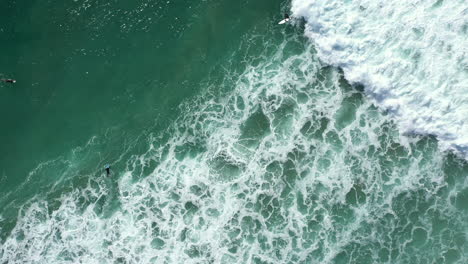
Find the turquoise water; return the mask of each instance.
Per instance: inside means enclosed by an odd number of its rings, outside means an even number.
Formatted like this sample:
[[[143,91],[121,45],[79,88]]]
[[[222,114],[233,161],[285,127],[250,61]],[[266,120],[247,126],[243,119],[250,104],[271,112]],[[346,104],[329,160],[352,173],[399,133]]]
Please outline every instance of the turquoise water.
[[[401,134],[391,118],[371,104],[360,87],[349,86],[339,69],[326,66],[317,59],[314,46],[304,37],[301,25],[283,27],[276,24],[290,3],[282,1],[164,1],[141,1],[133,3],[89,1],[8,3],[1,11],[1,42],[4,58],[0,63],[4,76],[18,79],[15,85],[2,84],[0,88],[1,112],[4,118],[1,134],[0,238],[2,263],[392,263],[466,263],[468,258],[467,230],[468,164],[451,154],[439,151],[435,138]],[[112,167],[112,174],[107,178],[102,168],[108,162]]]

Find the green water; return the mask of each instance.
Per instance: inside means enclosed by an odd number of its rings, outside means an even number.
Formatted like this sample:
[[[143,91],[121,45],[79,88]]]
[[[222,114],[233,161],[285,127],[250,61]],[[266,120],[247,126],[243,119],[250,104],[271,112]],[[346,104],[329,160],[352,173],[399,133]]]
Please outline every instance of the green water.
[[[1,141],[2,194],[16,188],[26,180],[28,174],[41,163],[63,157],[70,158],[72,149],[85,145],[94,136],[107,138],[92,148],[94,153],[87,153],[86,163],[75,159],[72,164],[60,164],[54,168],[65,172],[70,165],[74,170],[89,171],[115,159],[125,150],[125,142],[133,140],[146,131],[161,131],[179,114],[178,105],[204,88],[203,81],[210,74],[219,74],[219,68],[239,46],[243,34],[255,28],[258,23],[264,23],[279,9],[279,3],[245,1],[236,3],[211,1],[196,3],[184,1],[154,3],[147,1],[124,4],[120,1],[110,2],[95,1],[91,2],[76,1],[71,3],[58,1],[34,2],[24,1],[16,4],[10,3],[1,12],[3,59],[0,66],[5,77],[15,77],[19,81],[15,86],[3,85],[1,91],[1,111],[4,115]],[[44,186],[64,175],[48,171],[33,176]],[[33,185],[25,190],[26,194],[34,193],[38,185]],[[254,10],[263,10],[260,15]],[[66,174],[80,174],[72,171]]]
[[[465,263],[468,257],[467,224],[468,187],[465,182],[468,165],[451,154],[439,152],[436,140],[430,137],[400,136],[393,121],[368,101],[361,87],[351,87],[344,79],[340,71],[320,63],[311,44],[303,37],[301,25],[281,27],[276,24],[289,2],[265,0],[219,1],[139,1],[133,2],[79,1],[58,1],[5,3],[0,14],[2,58],[0,65],[3,76],[18,79],[18,84],[0,86],[2,122],[0,155],[1,179],[0,213],[1,263],[367,263]],[[102,169],[109,162],[112,167],[112,177],[106,177]]]

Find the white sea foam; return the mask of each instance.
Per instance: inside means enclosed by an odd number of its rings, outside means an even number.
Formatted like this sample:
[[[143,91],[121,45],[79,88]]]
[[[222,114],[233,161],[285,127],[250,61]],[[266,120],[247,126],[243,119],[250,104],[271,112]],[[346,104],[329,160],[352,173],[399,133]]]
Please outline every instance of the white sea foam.
[[[442,150],[453,150],[468,159],[468,0],[454,0],[450,1],[394,0],[379,1],[371,0],[348,1],[312,0],[292,0],[292,11],[295,17],[303,17],[306,21],[305,34],[315,43],[319,56],[324,62],[342,68],[349,82],[363,84],[367,93],[376,104],[391,113],[397,119],[401,132],[436,135]]]
[[[147,151],[126,160],[127,167],[118,180],[90,175],[87,184],[51,201],[38,198],[23,206],[14,228],[0,246],[0,263],[259,263],[335,263],[347,253],[351,263],[363,263],[361,249],[378,242],[375,248],[390,248],[397,239],[411,240],[412,235],[405,237],[398,233],[407,223],[408,216],[402,206],[414,190],[425,188],[423,193],[435,193],[443,176],[441,158],[436,147],[424,141],[402,142],[391,122],[344,82],[337,70],[320,64],[308,44],[299,55],[286,54],[287,45],[298,44],[288,38],[271,58],[255,66],[248,66],[242,76],[224,84],[234,87],[226,96],[219,97],[206,95],[184,105],[184,114],[174,124],[168,142],[162,142],[156,137],[149,137]],[[456,232],[464,222],[445,210],[449,207],[444,197],[423,208],[438,212],[441,219],[451,218],[450,231]],[[438,228],[428,246],[432,259],[448,250],[449,245],[440,238],[448,229]],[[413,258],[414,249],[402,249],[400,254],[391,258],[392,263],[404,263]],[[420,226],[431,221],[433,215],[422,213],[412,225]],[[377,251],[373,251],[374,263],[390,263],[378,257]],[[426,200],[411,203],[411,212]],[[460,256],[466,256],[464,249],[460,249]]]

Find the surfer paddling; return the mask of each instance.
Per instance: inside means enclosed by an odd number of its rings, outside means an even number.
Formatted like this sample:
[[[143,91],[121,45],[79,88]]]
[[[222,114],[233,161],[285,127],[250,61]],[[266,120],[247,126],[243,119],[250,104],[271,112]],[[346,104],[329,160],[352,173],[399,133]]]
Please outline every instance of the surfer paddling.
[[[282,20],[277,24],[282,24],[286,23],[290,21],[290,18],[289,14],[285,13],[284,16],[283,20]]]
[[[105,170],[107,174],[108,177],[110,174],[110,165],[106,164],[108,165],[105,165]]]
[[[16,83],[16,80],[12,79],[1,79],[2,82],[9,83]]]

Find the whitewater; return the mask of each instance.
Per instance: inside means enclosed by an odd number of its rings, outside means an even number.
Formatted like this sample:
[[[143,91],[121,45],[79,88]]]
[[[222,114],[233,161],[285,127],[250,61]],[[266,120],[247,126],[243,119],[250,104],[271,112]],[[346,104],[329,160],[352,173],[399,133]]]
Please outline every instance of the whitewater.
[[[69,33],[81,42],[83,23],[90,26],[91,32],[113,36],[117,33],[106,28],[106,23],[121,25],[118,38],[105,39],[105,43],[119,42],[122,36],[127,40],[114,51],[130,55],[129,47],[137,43],[149,43],[139,56],[108,65],[114,58],[114,52],[92,61],[96,68],[109,67],[112,78],[119,79],[118,69],[135,67],[138,72],[163,64],[162,70],[150,71],[151,81],[133,85],[125,74],[119,81],[124,86],[118,98],[108,101],[108,93],[102,94],[115,116],[105,115],[106,120],[115,118],[122,126],[105,125],[104,133],[95,132],[86,142],[60,151],[55,158],[41,160],[18,187],[8,189],[0,198],[0,263],[182,263],[265,264],[288,263],[314,264],[433,263],[468,263],[468,163],[453,152],[466,157],[465,125],[466,87],[466,60],[462,52],[466,38],[463,27],[463,2],[439,2],[433,7],[426,3],[368,2],[295,1],[247,0],[237,2],[226,0],[201,1],[200,6],[178,2],[170,12],[163,12],[172,2],[142,1],[133,8],[86,0],[77,2],[69,15],[77,17],[68,24],[81,30]],[[153,108],[171,93],[184,93],[194,92],[175,105],[167,105],[167,112],[174,112],[173,120],[159,124],[164,109]],[[277,25],[282,12],[291,8],[297,19],[296,25]],[[60,145],[64,143],[51,125],[43,127]],[[154,21],[154,34],[148,34],[149,21]],[[135,64],[146,60],[152,62],[138,69]],[[419,24],[420,35],[407,26]],[[161,23],[170,29],[162,38]],[[450,111],[441,113],[443,103],[450,105]],[[110,177],[103,169],[106,163],[111,165]],[[167,64],[160,63],[164,53],[168,54]],[[85,10],[96,12],[91,21]],[[161,53],[149,53],[162,44]],[[436,31],[436,20],[445,27]],[[73,67],[70,76],[81,76]],[[89,97],[83,95],[81,103],[86,105]],[[161,71],[170,66],[173,61],[173,71]],[[105,80],[104,86],[117,89]],[[80,70],[92,66],[88,62]]]
[[[339,67],[343,70],[347,80],[355,84],[361,84],[374,103],[391,114],[397,121],[401,132],[407,134],[435,135],[442,150],[453,150],[468,159],[468,2],[463,0],[443,1],[399,0],[379,1],[363,0],[359,1],[293,0],[291,9],[295,17],[306,19],[305,33],[316,46],[319,58],[326,63]]]

